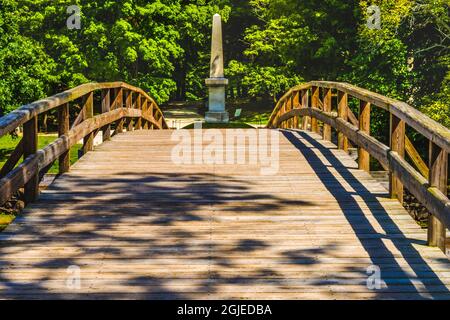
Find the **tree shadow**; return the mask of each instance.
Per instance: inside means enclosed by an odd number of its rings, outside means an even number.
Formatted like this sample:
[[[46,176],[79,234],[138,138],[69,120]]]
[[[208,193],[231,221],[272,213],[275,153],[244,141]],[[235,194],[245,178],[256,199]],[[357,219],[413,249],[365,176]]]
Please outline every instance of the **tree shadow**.
[[[373,265],[379,266],[381,270],[381,276],[387,287],[376,291],[379,298],[389,298],[389,294],[394,294],[400,292],[408,292],[409,297],[414,299],[450,297],[448,289],[414,247],[412,243],[427,245],[424,241],[411,239],[404,235],[377,198],[381,194],[372,194],[333,153],[331,148],[326,147],[306,132],[294,130],[282,130],[283,134],[298,150],[306,159],[308,163],[333,197],[335,198],[345,217],[360,242],[369,255]],[[354,195],[360,195],[370,211],[374,216],[386,235],[377,232],[355,199]],[[417,276],[414,280],[399,262],[382,240],[390,240],[395,247],[401,252],[402,257]],[[341,181],[330,171],[330,167],[334,168],[338,174],[357,193],[347,191]],[[331,164],[326,166],[315,152],[315,150]],[[447,259],[443,254],[441,259],[432,259],[436,262],[448,263]],[[424,288],[426,292],[417,290],[417,282]],[[420,275],[427,274],[426,278]],[[304,143],[310,144],[312,148]]]
[[[219,291],[221,285],[240,285],[248,287],[261,281],[259,271],[250,276],[225,277],[212,268],[233,268],[235,259],[270,246],[267,241],[244,235],[244,239],[231,239],[225,242],[211,238],[215,223],[220,222],[220,217],[215,217],[215,206],[224,205],[221,212],[238,212],[244,216],[247,212],[263,214],[277,211],[282,207],[310,205],[307,201],[287,200],[265,192],[249,192],[248,183],[233,176],[219,176],[207,173],[189,174],[143,174],[138,176],[132,172],[123,172],[114,176],[91,180],[89,176],[63,175],[41,194],[40,200],[26,209],[6,231],[0,234],[0,297],[50,299],[85,298],[91,299],[116,298],[183,299],[208,296]],[[79,266],[81,274],[81,288],[67,288],[68,266]],[[277,274],[268,267],[261,270],[265,274]]]

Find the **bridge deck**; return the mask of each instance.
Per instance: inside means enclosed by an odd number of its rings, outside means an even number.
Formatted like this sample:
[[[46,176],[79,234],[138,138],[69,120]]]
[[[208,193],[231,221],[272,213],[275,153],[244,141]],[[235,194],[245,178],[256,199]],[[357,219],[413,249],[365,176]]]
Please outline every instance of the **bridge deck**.
[[[338,299],[361,298],[450,298],[450,262],[439,249],[426,247],[426,231],[419,227],[397,201],[387,198],[387,192],[366,173],[356,169],[356,164],[343,152],[311,133],[280,132],[280,169],[276,176],[260,175],[260,165],[176,165],[171,160],[171,150],[175,143],[170,140],[171,131],[136,131],[119,135],[86,155],[42,194],[40,199],[0,235],[0,298],[223,298]],[[367,284],[367,268],[372,265],[380,266],[383,283],[380,289],[368,289]],[[79,266],[81,280],[79,289],[70,279],[78,270],[68,266]]]

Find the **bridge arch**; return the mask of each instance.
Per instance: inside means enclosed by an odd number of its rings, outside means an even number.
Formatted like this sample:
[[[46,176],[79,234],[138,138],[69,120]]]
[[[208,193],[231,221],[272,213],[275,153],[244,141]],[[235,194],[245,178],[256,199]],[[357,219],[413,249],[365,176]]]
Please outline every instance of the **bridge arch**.
[[[331,140],[331,127],[338,131],[338,147],[347,151],[349,141],[358,147],[358,168],[369,171],[369,156],[375,157],[390,174],[389,191],[391,196],[403,203],[403,188],[405,187],[431,212],[428,231],[428,244],[445,250],[446,229],[450,228],[450,201],[447,194],[448,168],[448,155],[450,151],[450,130],[431,119],[416,109],[405,103],[346,83],[319,81],[312,81],[292,88],[279,100],[268,121],[267,128],[297,129],[310,130],[316,133],[321,133],[324,140]],[[370,119],[371,105],[389,111],[390,123],[389,146],[370,136]],[[412,128],[429,140],[429,165],[425,163],[406,135],[406,125]],[[349,107],[350,96],[359,100],[359,114],[356,116]],[[414,166],[406,161],[405,155],[409,156]]]
[[[83,153],[93,150],[93,139],[101,129],[103,133],[103,141],[109,140],[111,136],[127,130],[142,129],[167,129],[168,127],[162,112],[154,99],[141,89],[122,82],[110,82],[108,83],[88,83],[27,105],[22,106],[0,119],[0,137],[13,132],[18,126],[23,126],[23,137],[0,171],[0,203],[2,204],[9,200],[20,188],[24,188],[25,202],[31,202],[37,199],[39,188],[39,181],[50,168],[55,161],[59,161],[59,172],[63,173],[69,170],[70,163],[69,152],[71,147],[83,138]],[[58,125],[59,137],[53,142],[38,151],[38,116],[56,110],[58,111]],[[75,119],[70,119],[70,109],[78,104],[82,105]],[[15,167],[23,155],[24,161]],[[94,101],[100,101],[96,106]]]

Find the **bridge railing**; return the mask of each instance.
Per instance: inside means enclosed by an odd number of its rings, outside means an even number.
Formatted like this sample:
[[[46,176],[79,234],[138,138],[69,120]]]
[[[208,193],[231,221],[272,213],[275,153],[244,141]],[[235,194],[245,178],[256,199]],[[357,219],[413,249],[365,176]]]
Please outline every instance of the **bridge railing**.
[[[358,168],[369,171],[370,154],[390,173],[389,191],[392,198],[397,198],[402,204],[405,186],[431,213],[428,229],[428,244],[445,250],[446,228],[450,228],[450,203],[447,193],[448,171],[448,155],[450,151],[450,130],[431,119],[406,103],[392,99],[346,83],[312,81],[292,88],[279,100],[268,122],[268,128],[299,128],[322,134],[324,140],[331,140],[332,135],[331,127],[338,132],[337,143],[339,149],[348,150],[349,140],[358,147]],[[389,145],[385,145],[370,135],[370,122],[371,106],[376,106],[389,112],[390,122],[390,130]],[[429,159],[427,165],[406,135],[406,126],[411,127],[429,140]],[[349,99],[359,100],[359,114],[355,115],[349,107]],[[406,161],[405,155],[408,155],[413,165]]]
[[[39,193],[39,183],[43,176],[55,162],[59,160],[59,173],[68,172],[70,165],[70,148],[83,138],[82,152],[85,153],[93,149],[94,138],[101,130],[104,142],[115,134],[136,129],[168,129],[167,124],[157,103],[146,93],[142,90],[122,82],[112,83],[89,83],[23,106],[0,118],[0,137],[11,133],[19,127],[23,125],[23,135],[20,141],[0,171],[0,204],[4,204],[8,200],[22,188],[24,188],[24,199],[26,203],[36,200]],[[38,120],[39,116],[57,109],[58,138],[50,144],[38,151]],[[70,121],[70,110],[77,105],[82,105],[76,118]],[[23,156],[24,161],[17,165]]]

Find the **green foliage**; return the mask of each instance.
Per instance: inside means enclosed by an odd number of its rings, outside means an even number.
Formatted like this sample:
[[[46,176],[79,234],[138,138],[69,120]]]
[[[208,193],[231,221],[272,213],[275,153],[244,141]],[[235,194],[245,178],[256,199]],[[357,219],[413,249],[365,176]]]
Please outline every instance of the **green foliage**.
[[[20,105],[89,81],[125,81],[140,87],[149,92],[160,104],[169,100],[197,100],[206,98],[204,79],[208,77],[211,18],[218,11],[223,17],[226,75],[230,80],[230,97],[270,98],[274,101],[291,86],[308,80],[329,80],[346,81],[379,93],[408,102],[443,124],[449,127],[450,41],[450,12],[448,0],[363,0],[355,1],[333,0],[210,0],[154,0],[150,1],[132,0],[115,1],[111,0],[0,0],[0,110],[5,113]],[[81,30],[70,30],[66,27],[67,7],[76,3],[81,9]],[[381,8],[381,29],[370,29],[366,24],[368,16],[367,7],[374,4]],[[382,137],[386,130],[386,115],[373,113],[372,134]]]

